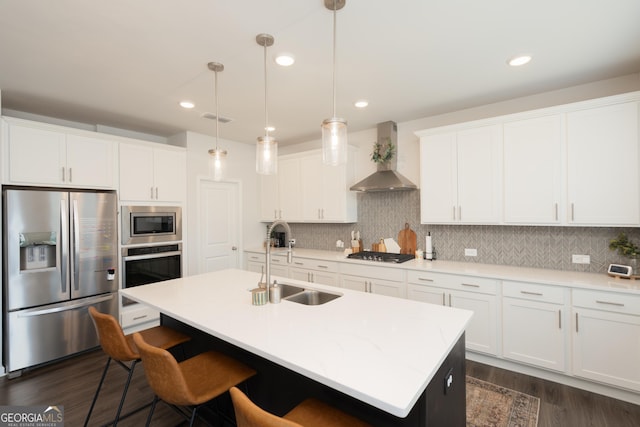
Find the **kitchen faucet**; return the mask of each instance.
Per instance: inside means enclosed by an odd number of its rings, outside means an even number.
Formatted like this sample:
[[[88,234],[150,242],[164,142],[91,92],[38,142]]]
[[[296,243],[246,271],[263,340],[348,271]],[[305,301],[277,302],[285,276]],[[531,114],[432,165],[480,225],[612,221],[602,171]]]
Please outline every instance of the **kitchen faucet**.
[[[285,228],[286,234],[288,238],[287,262],[290,264],[292,263],[292,246],[291,231],[290,227],[287,222],[281,220],[277,220],[272,223],[269,227],[267,231],[265,244],[266,248],[265,268],[266,272],[266,280],[267,300],[269,300],[269,296],[271,283],[270,284],[271,260],[271,234],[273,230],[276,226],[281,225]]]

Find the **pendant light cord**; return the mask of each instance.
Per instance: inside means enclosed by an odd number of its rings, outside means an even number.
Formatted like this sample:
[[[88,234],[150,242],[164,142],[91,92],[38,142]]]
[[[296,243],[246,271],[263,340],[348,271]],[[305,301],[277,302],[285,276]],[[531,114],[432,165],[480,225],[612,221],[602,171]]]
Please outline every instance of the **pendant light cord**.
[[[333,19],[333,69],[332,73],[333,85],[333,118],[337,117],[336,116],[336,45],[337,29],[336,31],[337,26],[336,21],[337,23],[337,10],[336,12],[337,4],[337,0],[334,0]]]
[[[263,44],[264,50],[264,92],[265,94],[264,99],[265,121],[265,135],[268,139],[269,135],[268,114],[267,101],[267,42],[266,37]]]
[[[214,71],[215,77],[215,96],[216,118],[216,154],[219,155],[218,143],[219,131],[219,118],[218,97],[218,70]]]

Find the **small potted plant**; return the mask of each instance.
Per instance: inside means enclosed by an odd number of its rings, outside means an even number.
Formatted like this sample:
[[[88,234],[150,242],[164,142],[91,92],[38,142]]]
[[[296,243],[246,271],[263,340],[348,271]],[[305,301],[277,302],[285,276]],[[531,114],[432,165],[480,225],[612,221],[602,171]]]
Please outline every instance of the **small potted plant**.
[[[616,238],[611,240],[609,244],[609,250],[616,250],[618,254],[625,257],[629,259],[629,263],[633,270],[632,275],[638,275],[637,265],[637,261],[640,256],[640,248],[635,244],[629,240],[625,233],[620,233]]]

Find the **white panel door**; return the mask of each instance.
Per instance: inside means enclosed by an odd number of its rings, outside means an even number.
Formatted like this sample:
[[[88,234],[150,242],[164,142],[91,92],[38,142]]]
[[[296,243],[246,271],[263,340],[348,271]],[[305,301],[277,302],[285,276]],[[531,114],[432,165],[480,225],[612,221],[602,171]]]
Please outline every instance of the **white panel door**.
[[[200,238],[199,273],[210,272],[230,268],[240,268],[239,251],[240,227],[239,218],[240,210],[239,206],[240,196],[239,183],[217,182],[203,178],[199,184],[199,221],[198,234]]]

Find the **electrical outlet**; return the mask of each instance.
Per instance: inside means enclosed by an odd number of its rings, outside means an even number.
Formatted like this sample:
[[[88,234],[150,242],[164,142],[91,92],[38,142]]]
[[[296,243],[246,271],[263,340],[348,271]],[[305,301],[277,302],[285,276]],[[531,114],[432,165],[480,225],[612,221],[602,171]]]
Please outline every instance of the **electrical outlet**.
[[[464,256],[469,256],[473,257],[477,256],[477,249],[473,248],[465,248]]]
[[[574,254],[572,256],[572,263],[579,264],[590,264],[590,255]]]

